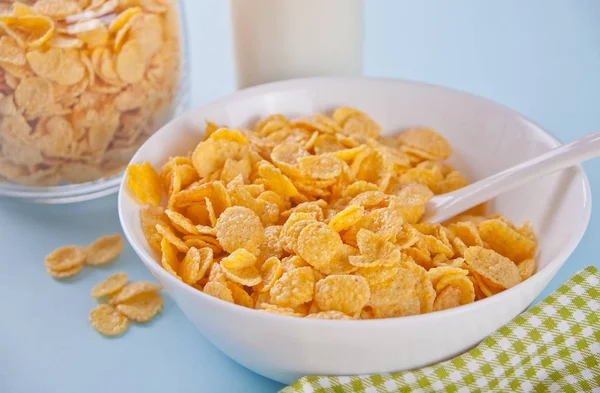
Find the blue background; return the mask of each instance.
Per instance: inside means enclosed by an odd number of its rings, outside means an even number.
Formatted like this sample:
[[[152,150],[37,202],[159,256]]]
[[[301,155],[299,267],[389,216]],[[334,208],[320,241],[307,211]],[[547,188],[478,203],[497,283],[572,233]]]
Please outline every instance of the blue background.
[[[274,392],[282,386],[252,373],[226,358],[201,336],[168,298],[163,315],[147,326],[132,326],[123,338],[103,339],[88,325],[87,314],[96,303],[88,294],[91,287],[112,272],[123,270],[134,280],[151,278],[129,247],[112,266],[98,269],[89,268],[70,282],[56,282],[47,275],[43,266],[43,256],[55,247],[69,243],[86,244],[103,234],[120,231],[116,211],[116,196],[112,196],[92,202],[68,206],[41,206],[0,199],[0,387],[0,392],[180,392]],[[562,0],[428,1],[365,0],[365,73],[370,76],[394,77],[442,84],[478,94],[514,108],[548,129],[561,140],[568,141],[600,128],[600,7],[598,0],[566,1]],[[234,78],[228,5],[225,0],[186,0],[191,58],[191,105],[199,105],[234,90]],[[600,237],[600,214],[595,208],[588,231],[580,245],[543,294],[548,294],[577,270],[592,264],[600,266],[597,241]],[[595,195],[600,195],[600,159],[584,164]]]

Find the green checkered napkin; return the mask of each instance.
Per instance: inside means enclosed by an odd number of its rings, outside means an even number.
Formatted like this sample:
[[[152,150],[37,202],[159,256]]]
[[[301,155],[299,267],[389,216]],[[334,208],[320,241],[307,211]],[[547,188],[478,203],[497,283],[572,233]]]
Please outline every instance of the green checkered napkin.
[[[600,392],[600,275],[596,267],[589,267],[576,274],[547,298],[500,329],[472,350],[454,359],[417,370],[391,374],[342,377],[324,377],[314,376],[304,377],[282,391],[282,393],[307,392],[322,393],[359,392],[494,392],[498,391],[525,392]]]

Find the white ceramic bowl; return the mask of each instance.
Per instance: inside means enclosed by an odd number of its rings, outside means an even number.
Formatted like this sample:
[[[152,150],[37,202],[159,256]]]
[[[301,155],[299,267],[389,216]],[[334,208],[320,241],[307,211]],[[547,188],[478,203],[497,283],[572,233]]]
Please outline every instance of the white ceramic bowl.
[[[281,316],[240,307],[209,296],[175,279],[162,269],[144,238],[139,219],[139,209],[122,186],[119,197],[120,220],[128,240],[147,267],[203,335],[228,356],[253,371],[280,382],[289,383],[304,375],[342,375],[400,371],[427,365],[450,358],[469,349],[527,308],[560,268],[579,242],[588,224],[591,208],[590,188],[581,167],[574,168],[538,180],[497,198],[492,204],[492,208],[517,222],[530,218],[539,236],[539,271],[530,279],[493,297],[453,309],[424,315],[380,320],[342,321],[315,320]],[[455,152],[450,162],[476,180],[558,146],[559,142],[538,126],[505,107],[475,96],[441,87],[395,80],[356,78],[314,78],[273,83],[244,90],[192,111],[171,122],[147,141],[133,158],[132,163],[148,161],[158,168],[171,156],[188,153],[201,140],[205,119],[233,127],[244,127],[269,114],[282,113],[291,116],[307,115],[330,110],[341,105],[356,107],[372,116],[389,134],[410,126],[431,126],[450,140]]]

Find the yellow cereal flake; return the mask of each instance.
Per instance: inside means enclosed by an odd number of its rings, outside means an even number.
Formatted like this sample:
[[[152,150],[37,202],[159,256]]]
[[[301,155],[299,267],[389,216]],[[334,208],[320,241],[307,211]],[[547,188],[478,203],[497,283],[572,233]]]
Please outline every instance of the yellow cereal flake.
[[[124,26],[133,16],[142,10],[138,7],[130,7],[120,13],[110,24],[108,29],[110,33],[115,33],[124,27]]]
[[[227,284],[232,294],[233,299],[234,303],[248,308],[254,308],[254,301],[250,295],[246,291],[242,286],[233,282],[228,282]]]
[[[182,279],[181,278],[178,273],[180,266],[181,262],[178,257],[178,250],[168,239],[163,237],[160,243],[160,249],[162,254],[161,259],[161,264],[164,269],[173,276],[178,279]]]
[[[208,247],[198,249],[194,247],[190,247],[179,267],[178,271],[179,275],[184,282],[188,284],[195,284],[203,278],[213,262],[213,250]]]
[[[328,224],[333,229],[338,232],[345,230],[351,227],[357,223],[362,217],[364,212],[364,207],[359,205],[350,205],[335,215]]]
[[[55,270],[47,266],[46,265],[47,271],[53,278],[58,279],[64,279],[69,278],[78,274],[81,270],[83,266],[84,265],[77,265],[70,268],[62,270]]]
[[[434,310],[438,311],[456,307],[460,305],[461,293],[460,288],[451,285],[444,288],[437,296],[434,302]]]
[[[103,281],[94,286],[91,292],[91,296],[95,298],[99,298],[117,293],[119,291],[127,284],[128,278],[126,273],[122,272],[117,273],[113,274]]]
[[[26,62],[26,53],[25,49],[21,47],[17,41],[13,38],[9,36],[2,36],[0,39],[0,61],[17,65],[23,66]]]
[[[228,302],[234,303],[233,295],[231,291],[226,284],[218,281],[210,281],[204,286],[203,292],[209,295]]]
[[[520,275],[523,281],[527,279],[532,276],[535,272],[536,266],[535,260],[533,259],[528,259],[521,262],[517,265]]]
[[[155,206],[159,205],[162,198],[162,190],[160,178],[158,174],[147,161],[140,164],[133,164],[128,167],[127,171],[126,180],[128,188],[135,200],[142,205],[150,204]]]
[[[276,281],[270,290],[271,301],[276,305],[284,307],[294,308],[302,304],[312,301],[315,292],[315,281],[313,271],[311,267],[301,267],[285,273]]]
[[[134,282],[135,283],[128,284],[120,290],[120,291],[110,298],[109,303],[113,305],[122,304],[138,295],[153,292],[157,292],[161,290],[161,286],[144,281]]]
[[[160,224],[156,224],[156,230],[158,234],[159,234],[177,248],[180,252],[186,252],[189,250],[189,246],[187,246],[183,240],[179,238],[169,226],[165,225],[158,223]]]
[[[116,66],[115,68],[118,75],[123,82],[130,83],[136,83],[142,80],[146,68],[146,64],[144,60],[144,49],[141,42],[135,40],[131,40],[124,44],[116,59]]]
[[[86,251],[84,248],[77,246],[66,246],[55,249],[45,257],[45,264],[47,268],[55,272],[66,271],[77,267],[81,267],[85,261],[86,257]]]
[[[492,219],[481,222],[478,226],[479,233],[482,240],[488,244],[493,250],[517,263],[529,258],[533,258],[536,248],[536,242],[527,237],[520,234],[517,230],[512,228],[502,220],[498,219]]]
[[[127,330],[129,323],[128,318],[117,310],[114,306],[107,304],[100,304],[90,312],[89,319],[90,322],[98,332],[106,336],[117,336],[122,334]]]
[[[158,250],[162,249],[160,243],[161,243],[162,235],[160,235],[156,229],[156,225],[159,224],[168,225],[168,218],[163,208],[155,206],[148,206],[140,210],[140,218],[145,238],[152,247]]]
[[[490,281],[490,282],[503,288],[510,288],[521,282],[522,280],[518,267],[509,259],[492,250],[481,247],[469,247],[465,252],[464,256],[466,264],[478,274]]]
[[[135,296],[122,303],[116,305],[116,310],[131,320],[138,322],[147,322],[153,319],[155,315],[161,311],[164,303],[161,295],[155,292],[146,292]]]
[[[89,265],[102,265],[112,261],[114,259],[122,252],[123,246],[123,240],[120,234],[114,234],[101,237],[92,243],[87,249],[85,263]]]
[[[483,242],[479,234],[477,227],[474,223],[467,221],[449,225],[449,229],[453,232],[455,236],[459,237],[463,243],[467,246],[483,246]]]
[[[365,278],[360,276],[350,275],[330,275],[316,283],[314,299],[320,309],[324,311],[338,311],[348,315],[354,315],[360,312],[370,299],[371,294],[369,286]]]
[[[332,259],[334,259],[343,245],[341,238],[337,232],[325,224],[320,222],[313,222],[308,225],[302,230],[298,239],[297,254],[307,262],[318,270],[326,271]]]
[[[283,226],[278,225],[273,225],[265,228],[263,241],[260,246],[259,250],[259,254],[258,258],[259,262],[264,262],[268,259],[272,257],[278,258],[282,257],[284,251],[280,239],[281,234]]]
[[[217,239],[225,251],[229,252],[233,252],[239,248],[243,248],[256,255],[259,254],[260,246],[264,238],[264,229],[259,217],[251,210],[247,208],[239,206],[235,206],[226,209],[219,217],[215,226],[217,233]]]
[[[387,318],[414,315],[421,313],[421,298],[419,290],[419,279],[417,275],[408,269],[400,268],[395,276],[390,280],[371,288],[371,296],[368,303],[375,318]]]
[[[195,234],[199,234],[199,231],[192,221],[183,215],[175,211],[167,209],[165,213],[169,218],[173,226],[180,232],[186,234],[194,235]]]
[[[262,280],[262,286],[255,288],[260,292],[265,292],[269,291],[274,285],[277,280],[282,276],[283,272],[281,261],[275,256],[274,256],[267,259],[262,265],[260,269],[260,272]]]

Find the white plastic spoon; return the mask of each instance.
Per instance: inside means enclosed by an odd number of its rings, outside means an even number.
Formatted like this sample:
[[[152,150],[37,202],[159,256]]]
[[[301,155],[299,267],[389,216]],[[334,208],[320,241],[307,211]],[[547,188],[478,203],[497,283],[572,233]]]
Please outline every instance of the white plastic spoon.
[[[556,148],[528,161],[516,165],[461,189],[446,194],[435,196],[428,202],[423,222],[438,223],[445,221],[458,214],[532,180],[554,173],[600,155],[600,131],[591,134]]]

